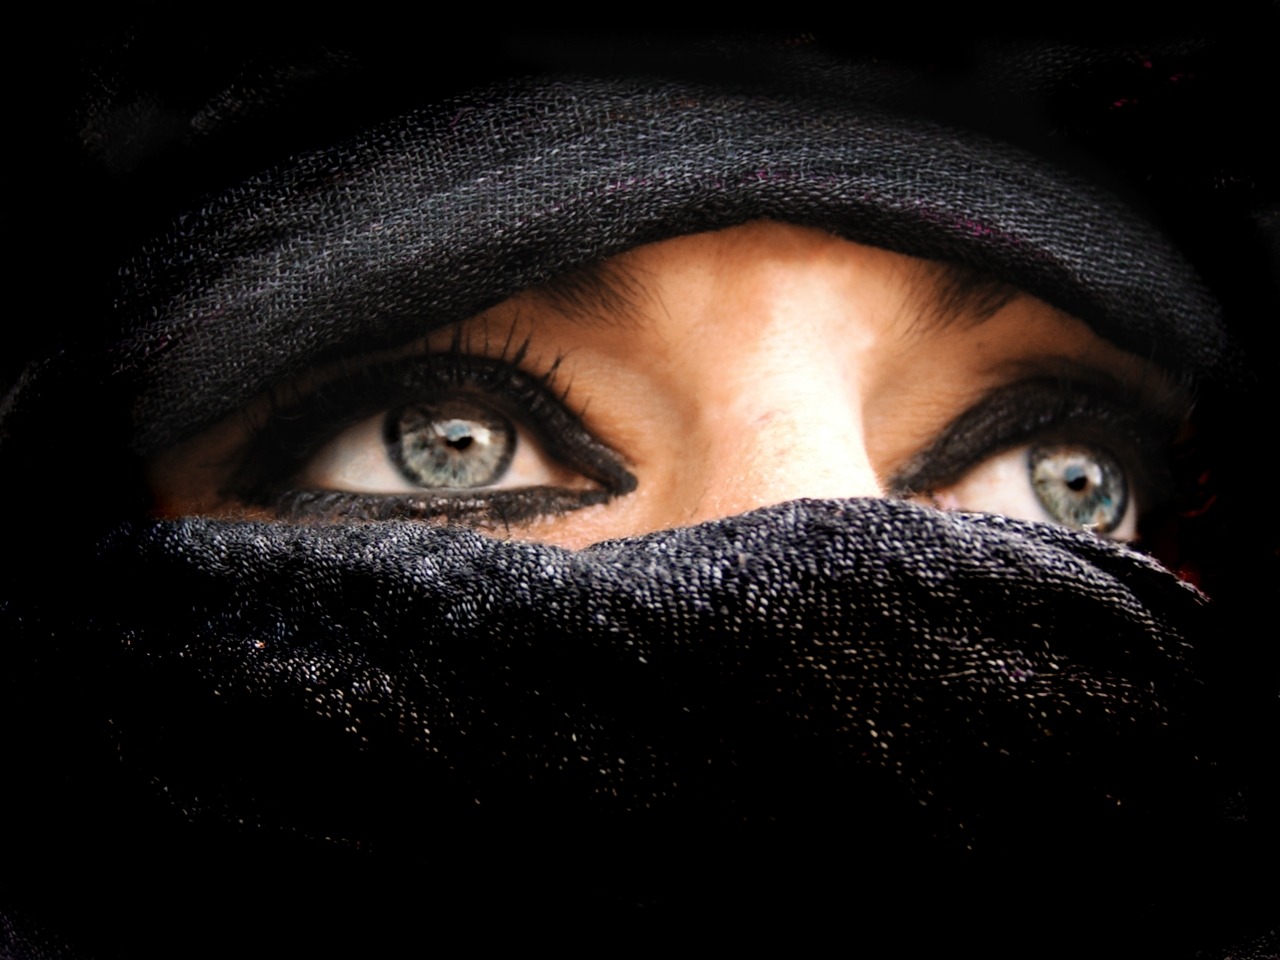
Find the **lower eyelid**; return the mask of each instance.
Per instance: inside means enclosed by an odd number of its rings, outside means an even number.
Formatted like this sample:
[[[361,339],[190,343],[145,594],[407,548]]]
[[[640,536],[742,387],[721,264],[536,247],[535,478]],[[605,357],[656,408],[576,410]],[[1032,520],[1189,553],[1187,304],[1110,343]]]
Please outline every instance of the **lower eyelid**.
[[[281,494],[270,506],[271,518],[291,520],[417,520],[501,530],[608,502],[614,494],[602,489],[575,491],[542,487],[501,490],[427,492],[418,496],[391,494],[366,494],[334,490],[296,489]]]

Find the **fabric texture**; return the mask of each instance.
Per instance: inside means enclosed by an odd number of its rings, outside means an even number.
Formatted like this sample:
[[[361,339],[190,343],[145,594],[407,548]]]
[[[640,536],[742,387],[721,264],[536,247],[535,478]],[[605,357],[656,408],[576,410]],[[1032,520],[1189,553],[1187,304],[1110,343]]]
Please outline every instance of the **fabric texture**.
[[[396,344],[438,324],[462,319],[562,271],[651,241],[766,218],[825,228],[857,241],[923,257],[963,262],[992,273],[1090,322],[1121,345],[1200,381],[1231,371],[1216,305],[1161,236],[1104,194],[993,142],[818,99],[726,95],[685,87],[580,80],[493,91],[397,122],[345,147],[309,157],[223,196],[183,223],[178,234],[130,265],[123,307],[131,333],[116,354],[122,368],[144,367],[137,444],[145,451],[225,414],[306,363],[344,349],[350,341]]]
[[[1257,709],[1260,624],[1219,606],[1138,551],[1082,533],[984,515],[947,515],[897,501],[802,501],[572,552],[428,522],[278,523],[148,519],[139,459],[213,423],[272,385],[331,358],[398,344],[562,273],[649,241],[771,217],[901,252],[971,265],[1042,297],[1210,396],[1248,380],[1216,299],[1168,239],[1112,194],[1021,149],[912,114],[888,97],[841,94],[863,72],[817,71],[804,59],[788,84],[572,77],[501,82],[292,158],[201,201],[122,264],[110,311],[68,328],[24,367],[0,412],[3,483],[16,496],[39,480],[63,511],[15,521],[24,561],[7,571],[0,603],[14,834],[1,907],[12,955],[105,957],[241,951],[248,942],[295,954],[380,954],[483,935],[611,944],[679,934],[734,945],[767,936],[839,936],[851,948],[1012,956],[1267,956],[1273,901],[1265,872],[1272,812]]]
[[[1195,672],[1196,644],[1213,633],[1201,596],[1149,560],[1094,536],[990,517],[944,515],[892,501],[810,501],[573,553],[413,523],[283,526],[193,520],[119,529],[80,568],[97,587],[96,602],[70,617],[61,598],[12,606],[9,635],[22,646],[39,641],[93,679],[78,712],[102,718],[78,737],[111,743],[121,762],[117,784],[146,810],[162,802],[202,832],[250,832],[259,846],[251,862],[297,881],[294,846],[310,843],[393,865],[395,888],[425,904],[395,925],[449,928],[455,912],[493,909],[558,916],[632,906],[716,925],[750,911],[826,910],[853,893],[866,904],[836,911],[877,935],[901,922],[880,912],[904,882],[929,902],[945,891],[937,921],[982,928],[982,903],[1003,903],[1009,931],[1034,929],[1069,905],[1091,913],[1064,945],[1138,923],[1144,935],[1112,934],[1134,947],[1174,946],[1175,909],[1201,904],[1203,858],[1213,856],[1213,782]],[[180,916],[189,910],[144,882],[141,888]],[[183,597],[149,617],[146,598]]]

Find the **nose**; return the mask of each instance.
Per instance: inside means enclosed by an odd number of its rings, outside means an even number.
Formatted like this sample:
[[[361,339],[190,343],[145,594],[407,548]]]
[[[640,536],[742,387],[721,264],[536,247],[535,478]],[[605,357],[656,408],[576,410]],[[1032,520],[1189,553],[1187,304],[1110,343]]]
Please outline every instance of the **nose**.
[[[668,244],[660,265],[663,284],[662,309],[653,313],[662,341],[676,346],[668,355],[676,373],[668,383],[678,397],[690,447],[681,462],[691,466],[675,482],[680,515],[667,518],[674,523],[695,523],[800,498],[876,497],[884,495],[865,437],[863,403],[881,371],[895,278],[860,249],[821,233],[765,223]]]
[[[853,244],[823,232],[762,221],[715,233],[679,238],[645,248],[628,260],[628,268],[641,279],[647,296],[638,315],[608,328],[617,369],[635,376],[620,388],[637,413],[637,429],[615,441],[632,455],[638,487],[602,512],[599,533],[632,534],[695,524],[797,499],[884,496],[877,466],[892,470],[901,451],[885,445],[885,383],[914,372],[900,359],[909,349],[898,318],[911,315],[902,305],[907,278],[897,255]]]
[[[689,512],[689,522],[699,522],[801,498],[881,497],[884,491],[870,460],[864,440],[861,413],[854,388],[816,358],[806,366],[775,371],[773,375],[757,382],[729,403],[706,412],[702,433],[705,438],[702,485]]]

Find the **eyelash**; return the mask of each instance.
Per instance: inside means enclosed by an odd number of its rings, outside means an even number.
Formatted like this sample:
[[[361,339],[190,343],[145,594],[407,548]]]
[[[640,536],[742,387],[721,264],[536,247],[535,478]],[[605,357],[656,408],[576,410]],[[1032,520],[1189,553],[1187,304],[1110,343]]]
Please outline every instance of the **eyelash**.
[[[522,371],[529,344],[508,338],[494,357],[487,342],[478,356],[459,334],[445,351],[415,355],[342,371],[304,394],[271,398],[270,412],[260,422],[249,425],[243,457],[222,493],[226,497],[273,509],[281,518],[332,517],[355,519],[435,519],[507,526],[604,502],[635,489],[636,480],[615,453],[595,439],[582,424],[582,413],[567,408],[567,391],[556,392],[554,383],[561,359],[557,357],[540,376]],[[593,489],[561,489],[546,487],[439,492],[426,489],[422,494],[375,494],[293,487],[294,480],[311,456],[343,429],[369,416],[438,395],[454,397],[470,394],[492,405],[529,432],[552,457],[601,486]]]

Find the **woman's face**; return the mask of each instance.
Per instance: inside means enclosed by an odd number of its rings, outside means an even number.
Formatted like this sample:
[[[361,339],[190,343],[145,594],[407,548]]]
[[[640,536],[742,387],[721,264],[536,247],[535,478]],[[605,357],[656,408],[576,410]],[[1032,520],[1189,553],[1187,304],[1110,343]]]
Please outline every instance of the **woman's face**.
[[[435,330],[407,348],[319,369],[215,427],[153,459],[150,472],[157,513],[304,519],[403,517],[460,521],[494,534],[573,546],[699,522],[801,497],[903,496],[925,504],[1062,523],[1125,539],[1136,538],[1139,514],[1158,496],[1161,449],[1187,407],[1158,369],[1099,338],[1085,324],[1028,295],[918,259],[848,242],[818,230],[759,222],[645,246],[543,289],[528,291],[454,327]]]

